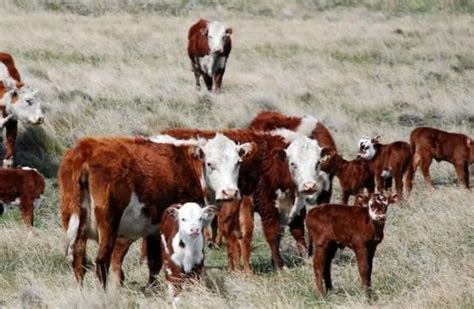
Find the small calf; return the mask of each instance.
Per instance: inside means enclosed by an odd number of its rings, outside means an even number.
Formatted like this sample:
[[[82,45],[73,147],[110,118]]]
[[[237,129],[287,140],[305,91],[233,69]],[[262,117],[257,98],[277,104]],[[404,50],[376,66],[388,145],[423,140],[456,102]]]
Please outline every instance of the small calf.
[[[350,196],[360,193],[366,188],[369,194],[374,192],[375,183],[374,182],[374,174],[369,161],[358,158],[351,161],[344,160],[342,156],[338,154],[336,150],[331,149],[325,156],[321,158],[321,169],[322,169],[338,177],[342,192],[342,203],[347,204]]]
[[[386,197],[381,194],[374,194],[367,198],[367,207],[354,207],[345,205],[331,204],[324,204],[309,211],[306,218],[307,227],[316,249],[313,261],[316,285],[316,292],[322,295],[326,295],[323,286],[323,277],[327,291],[332,289],[331,275],[330,273],[331,263],[338,248],[347,246],[355,251],[362,285],[367,293],[371,285],[371,278],[373,259],[377,246],[382,240],[384,235],[383,233],[388,204],[399,201],[398,195]]]
[[[433,159],[437,161],[447,161],[454,165],[459,182],[465,187],[469,189],[469,165],[474,163],[474,140],[463,134],[453,133],[427,127],[421,127],[413,130],[410,135],[410,141],[413,153],[413,167],[414,173],[420,164],[426,187],[432,187],[431,177],[429,173],[429,168]]]
[[[215,215],[216,209],[213,205],[202,208],[197,203],[186,203],[182,205],[175,204],[167,208],[162,217],[160,225],[161,239],[161,251],[164,264],[166,279],[169,283],[170,298],[174,299],[181,289],[183,284],[186,279],[193,279],[198,280],[202,274],[204,263],[204,244],[203,229],[211,222]]]
[[[25,167],[21,169],[10,169],[0,168],[0,216],[6,210],[16,207],[20,208],[22,218],[27,227],[32,227],[34,219],[34,209],[38,208],[42,199],[45,187],[44,177],[35,169]]]
[[[398,141],[388,144],[381,144],[380,139],[380,135],[372,139],[364,136],[359,142],[359,156],[364,159],[370,161],[374,172],[376,188],[378,192],[383,192],[385,179],[391,182],[392,176],[395,181],[396,192],[401,198],[403,193],[403,178],[405,175],[405,189],[409,195],[412,189],[413,174],[412,161],[412,152],[410,144],[402,141]]]

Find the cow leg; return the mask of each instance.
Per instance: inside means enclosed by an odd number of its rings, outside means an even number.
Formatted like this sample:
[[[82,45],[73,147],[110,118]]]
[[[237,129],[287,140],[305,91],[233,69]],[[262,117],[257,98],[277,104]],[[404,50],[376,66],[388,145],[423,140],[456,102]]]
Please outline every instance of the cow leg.
[[[199,92],[201,88],[200,81],[200,74],[201,76],[199,69],[193,69],[194,74],[195,76],[196,88]]]
[[[337,244],[333,243],[329,245],[327,249],[327,253],[324,265],[324,270],[323,274],[325,286],[327,291],[331,290],[333,288],[332,284],[331,275],[331,264],[337,250]]]
[[[421,162],[421,168],[424,179],[426,189],[427,188],[433,188],[431,177],[429,171],[429,170],[432,160],[433,159],[429,158],[423,159],[422,157]]]
[[[384,178],[379,175],[381,174],[376,172],[375,178],[376,190],[379,193],[383,193],[383,191],[385,186],[384,182]]]
[[[223,236],[227,239],[228,270],[231,271],[236,268],[240,269],[240,253],[239,238],[241,238],[241,234],[239,230],[239,201],[232,202],[226,202],[221,208],[218,214],[218,226],[221,228]]]
[[[346,190],[343,191],[342,199],[342,203],[347,205],[350,197],[350,191]]]
[[[396,192],[401,199],[403,195],[403,174],[402,174],[397,171],[398,172],[394,173],[393,177],[395,181]]]
[[[368,290],[370,287],[370,270],[368,258],[368,251],[364,244],[360,246],[354,248],[354,249],[356,256],[361,282],[361,284],[366,294],[367,292],[368,294]]]
[[[300,215],[296,216],[293,220],[289,225],[290,232],[294,239],[296,240],[299,253],[301,257],[306,258],[307,258],[308,254],[307,249],[305,238],[304,221],[305,215],[304,210],[303,208]]]
[[[3,161],[3,167],[9,167],[13,166],[13,162],[15,150],[15,143],[17,135],[18,129],[18,121],[11,120],[5,124],[6,132],[6,144],[5,157]]]
[[[325,291],[323,285],[323,280],[324,268],[326,261],[327,254],[327,250],[328,246],[326,245],[316,245],[316,251],[313,260],[313,266],[315,277],[316,293],[317,293],[322,296],[326,295],[325,294]]]
[[[145,238],[147,259],[147,262],[149,270],[149,285],[155,285],[157,278],[162,267],[162,262],[163,264],[161,253],[161,246],[160,237],[158,233],[156,234],[150,235]]]
[[[115,279],[116,286],[120,288],[123,284],[124,278],[124,273],[122,267],[124,258],[134,240],[131,240],[123,238],[118,238],[115,245],[112,255],[111,261],[112,271],[114,275]]]
[[[79,234],[77,238],[72,247],[72,254],[73,258],[72,265],[75,277],[79,284],[82,286],[85,273],[86,273],[86,250],[87,238],[84,232],[79,229]]]
[[[30,198],[24,196],[20,198],[20,209],[22,218],[26,226],[30,228],[33,226],[34,216],[34,211],[33,200]]]
[[[470,187],[469,180],[470,182],[469,176],[470,178],[469,167],[469,162],[467,161],[463,161],[456,164],[455,163],[455,168],[459,184],[464,186],[465,188],[469,189]]]
[[[202,74],[204,81],[206,85],[208,91],[210,92],[212,91],[213,81],[212,77],[210,77],[206,74]]]
[[[368,272],[368,278],[367,278],[369,288],[371,285],[371,277],[373,266],[373,260],[377,246],[374,244],[369,244],[367,249],[368,267],[369,267]]]
[[[254,215],[252,206],[252,200],[248,197],[243,197],[240,205],[239,218],[240,230],[242,234],[242,238],[240,243],[241,247],[242,258],[243,268],[246,271],[251,271],[251,265],[250,261],[251,255],[252,243],[254,224]]]
[[[225,72],[225,69],[220,69],[215,73],[214,77],[215,91],[218,92],[220,91],[222,83],[223,76]]]
[[[281,232],[278,217],[278,212],[275,217],[261,216],[264,234],[269,245],[270,245],[272,258],[272,265],[276,268],[283,268],[284,264],[283,259],[280,252]],[[276,208],[273,209],[277,212]]]

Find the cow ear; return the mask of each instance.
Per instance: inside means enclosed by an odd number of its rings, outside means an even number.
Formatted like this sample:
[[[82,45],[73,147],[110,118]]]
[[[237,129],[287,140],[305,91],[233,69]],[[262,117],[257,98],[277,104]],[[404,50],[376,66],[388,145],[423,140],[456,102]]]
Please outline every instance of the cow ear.
[[[362,207],[366,207],[369,199],[369,197],[361,194],[357,194],[355,198],[355,200],[354,205],[357,206]]]
[[[274,149],[272,152],[272,154],[280,160],[285,161],[287,157],[286,153],[284,149]]]
[[[193,158],[197,160],[203,160],[204,158],[204,153],[201,148],[202,147],[196,146],[194,146],[190,151]]]
[[[390,196],[389,195],[388,200],[389,204],[394,204],[400,202],[401,200],[400,196],[396,194],[394,194]]]
[[[179,210],[180,209],[174,206],[170,206],[172,207],[168,207],[166,211],[167,211],[167,214],[171,217],[176,219],[177,220],[178,220]],[[181,206],[180,204],[179,206]]]
[[[215,216],[217,210],[216,206],[212,205],[208,205],[202,209],[203,211],[203,227],[205,227],[211,223]]]
[[[238,149],[239,155],[243,160],[247,160],[251,158],[256,154],[257,150],[257,144],[254,142],[248,142],[250,143],[245,143],[241,145],[237,146],[239,147]]]
[[[333,154],[333,152],[330,148],[326,148],[326,147],[321,150],[320,161],[323,162],[324,162],[330,159]]]
[[[233,31],[231,27],[228,27],[225,32],[226,35],[229,36],[233,33]]]
[[[206,27],[207,28],[203,28],[200,30],[202,35],[203,35],[207,37],[208,35],[208,28]]]
[[[376,135],[378,136],[375,136],[372,140],[373,143],[381,143],[381,139],[380,135]]]

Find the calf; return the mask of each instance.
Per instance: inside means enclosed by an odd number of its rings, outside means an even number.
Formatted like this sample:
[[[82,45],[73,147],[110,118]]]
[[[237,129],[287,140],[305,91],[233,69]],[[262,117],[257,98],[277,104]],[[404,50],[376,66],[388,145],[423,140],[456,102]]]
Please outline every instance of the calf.
[[[13,165],[13,161],[15,150],[15,144],[18,128],[18,120],[31,124],[40,124],[44,122],[44,118],[38,98],[38,91],[34,89],[22,82],[19,74],[11,55],[6,53],[0,53],[0,115],[2,118],[0,121],[0,129],[6,127],[6,153],[3,162],[3,167],[9,167]]]
[[[188,54],[191,61],[192,67],[195,76],[196,86],[200,90],[200,76],[202,75],[205,83],[208,90],[211,91],[214,85],[216,91],[220,90],[227,60],[231,51],[231,39],[232,29],[217,21],[208,21],[201,18],[198,22],[191,26],[188,33]]]
[[[359,142],[359,156],[364,159],[370,161],[375,177],[375,182],[378,192],[383,192],[384,186],[384,178],[389,180],[392,176],[395,181],[396,192],[401,198],[403,191],[403,178],[405,175],[405,189],[409,195],[412,189],[413,174],[412,161],[412,152],[411,147],[408,143],[401,141],[394,142],[389,144],[381,144],[380,139],[380,135],[372,139],[364,136]]]
[[[432,187],[431,177],[429,172],[429,168],[433,159],[437,161],[447,161],[454,165],[459,182],[465,187],[469,189],[470,185],[469,165],[474,163],[474,140],[463,134],[453,133],[427,127],[421,127],[413,130],[410,135],[410,142],[414,156],[413,161],[413,167],[414,173],[420,164],[426,187]]]
[[[274,131],[283,128],[294,131],[316,140],[321,148],[337,150],[335,142],[331,134],[324,124],[323,124],[311,115],[300,117],[289,116],[276,112],[265,111],[259,113],[250,123],[249,128],[264,131]],[[334,175],[330,173],[322,168],[322,175],[327,177],[324,185],[324,189],[318,197],[317,203],[329,203],[332,195],[332,179]]]
[[[180,291],[185,280],[190,278],[198,280],[203,272],[204,260],[204,244],[203,229],[211,222],[215,215],[216,209],[213,205],[202,208],[197,203],[186,203],[182,205],[176,203],[166,209],[162,217],[160,226],[161,240],[161,253],[164,263],[164,267],[166,280],[170,283],[170,297],[174,297]]]
[[[321,169],[326,171],[338,177],[340,183],[342,194],[342,204],[348,204],[349,196],[359,194],[366,188],[369,193],[373,193],[375,185],[374,180],[374,174],[368,161],[358,158],[351,161],[344,160],[342,156],[337,153],[336,150],[331,149],[325,156],[321,158]]]
[[[6,169],[0,168],[0,215],[7,209],[19,206],[22,218],[27,227],[32,227],[34,219],[34,210],[39,207],[42,199],[45,187],[44,177],[40,173],[34,169],[24,167],[21,169]]]
[[[368,207],[354,207],[345,205],[331,204],[325,204],[310,210],[307,215],[306,221],[307,227],[316,248],[316,252],[313,259],[313,263],[317,293],[324,295],[323,280],[327,291],[332,289],[331,275],[330,271],[331,263],[337,249],[346,246],[350,248],[355,252],[362,285],[367,293],[371,285],[371,278],[373,259],[377,246],[382,240],[384,235],[383,233],[387,210],[387,206],[398,201],[398,196],[394,195],[387,197],[380,194],[375,194],[370,196],[367,202]]]

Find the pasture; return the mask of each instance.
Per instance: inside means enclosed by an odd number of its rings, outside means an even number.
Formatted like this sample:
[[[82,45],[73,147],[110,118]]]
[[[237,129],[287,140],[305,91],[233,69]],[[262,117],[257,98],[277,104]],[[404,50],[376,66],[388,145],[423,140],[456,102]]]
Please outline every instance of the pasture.
[[[125,260],[125,287],[119,290],[110,285],[107,292],[103,291],[92,269],[87,273],[84,288],[80,289],[74,279],[69,261],[65,259],[65,233],[60,225],[58,188],[55,174],[63,152],[82,136],[152,134],[167,127],[227,128],[245,127],[259,110],[277,110],[287,114],[315,116],[329,128],[343,157],[355,158],[358,140],[364,135],[381,135],[383,142],[407,139],[415,126],[426,125],[474,136],[474,7],[467,1],[455,1],[455,6],[440,8],[425,1],[406,1],[417,5],[365,5],[375,1],[347,1],[348,5],[312,5],[303,0],[270,6],[260,1],[240,6],[237,0],[228,5],[173,5],[163,0],[161,5],[109,5],[107,1],[78,1],[78,7],[56,2],[6,0],[0,7],[0,50],[11,53],[24,80],[40,89],[46,120],[42,126],[21,126],[17,143],[17,164],[38,168],[47,178],[46,198],[36,214],[34,231],[28,234],[16,210],[0,216],[0,307],[45,307],[110,308],[167,307],[167,288],[163,283],[155,290],[146,289],[148,267],[139,264],[138,241],[131,249]],[[369,300],[361,293],[355,257],[349,249],[344,251],[333,263],[333,283],[335,288],[325,299],[315,296],[312,262],[299,259],[294,241],[287,233],[281,248],[289,268],[278,273],[271,269],[269,248],[257,224],[252,253],[253,274],[226,272],[226,253],[224,248],[206,251],[207,279],[180,295],[182,308],[296,308],[319,307],[443,307],[474,308],[474,193],[457,187],[453,165],[434,162],[431,171],[436,191],[425,190],[420,172],[416,173],[411,208],[405,203],[390,208],[384,238],[375,256],[373,276],[374,297]],[[220,93],[196,92],[186,47],[188,27],[200,17],[223,20],[233,28],[233,45]],[[92,262],[97,245],[89,240],[88,255]],[[333,201],[340,201],[339,183],[336,179]]]

